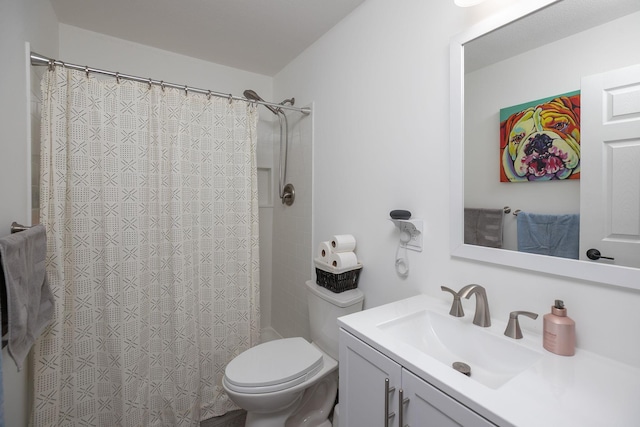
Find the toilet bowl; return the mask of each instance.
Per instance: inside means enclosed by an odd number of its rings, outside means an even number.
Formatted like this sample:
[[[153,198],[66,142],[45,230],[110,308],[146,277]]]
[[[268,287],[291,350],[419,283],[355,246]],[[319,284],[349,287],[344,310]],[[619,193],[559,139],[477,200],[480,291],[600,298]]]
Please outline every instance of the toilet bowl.
[[[337,318],[361,310],[364,295],[357,289],[335,294],[317,285],[312,281],[306,281],[312,344],[300,337],[286,338],[267,342],[249,349],[237,356],[227,365],[223,381],[223,387],[232,401],[247,411],[246,427],[332,427],[328,417],[334,405],[337,392],[338,342]]]

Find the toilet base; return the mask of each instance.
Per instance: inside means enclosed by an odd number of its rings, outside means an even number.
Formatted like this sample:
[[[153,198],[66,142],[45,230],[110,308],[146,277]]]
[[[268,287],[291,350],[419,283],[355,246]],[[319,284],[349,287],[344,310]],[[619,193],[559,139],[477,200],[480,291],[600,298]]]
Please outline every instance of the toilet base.
[[[338,385],[338,371],[333,371],[316,384],[305,391],[298,409],[286,420],[285,427],[331,427],[331,423],[328,419],[330,413],[334,405],[337,393]]]
[[[247,411],[247,414],[245,423],[245,427],[283,427],[286,421],[291,415],[297,407],[301,399],[297,399],[291,406],[276,412],[263,413]]]
[[[265,413],[248,411],[245,424],[246,427],[331,427],[331,422],[327,419],[334,404],[337,392],[337,382],[338,376],[337,369],[327,375],[315,384],[304,391],[299,398],[293,404],[286,408],[276,412]]]

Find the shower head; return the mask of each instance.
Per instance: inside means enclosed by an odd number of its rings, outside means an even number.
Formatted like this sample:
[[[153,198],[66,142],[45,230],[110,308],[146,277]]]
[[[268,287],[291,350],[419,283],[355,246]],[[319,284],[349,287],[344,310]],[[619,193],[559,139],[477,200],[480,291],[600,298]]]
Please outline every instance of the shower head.
[[[245,90],[243,93],[244,97],[250,100],[256,101],[265,102],[255,91],[251,90]],[[277,115],[279,114],[281,110],[273,107],[269,105],[264,104],[264,106]]]

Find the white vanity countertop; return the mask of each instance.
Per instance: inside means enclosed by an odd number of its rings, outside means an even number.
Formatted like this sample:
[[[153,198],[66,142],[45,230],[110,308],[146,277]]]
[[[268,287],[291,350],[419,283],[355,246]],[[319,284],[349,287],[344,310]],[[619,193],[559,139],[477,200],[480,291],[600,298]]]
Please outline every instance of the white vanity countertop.
[[[413,297],[342,317],[338,319],[339,326],[365,342],[492,422],[501,426],[558,426],[567,427],[640,426],[640,369],[579,349],[574,356],[568,357],[556,355],[543,349],[541,336],[524,330],[524,339],[517,340],[518,344],[538,351],[542,356],[536,363],[496,389],[490,388],[458,372],[415,347],[396,339],[376,326],[381,323],[427,309],[448,315],[450,306],[447,302],[425,295]],[[492,317],[492,325],[487,331],[508,340],[513,340],[502,335],[507,324]],[[459,321],[471,322],[473,311]]]

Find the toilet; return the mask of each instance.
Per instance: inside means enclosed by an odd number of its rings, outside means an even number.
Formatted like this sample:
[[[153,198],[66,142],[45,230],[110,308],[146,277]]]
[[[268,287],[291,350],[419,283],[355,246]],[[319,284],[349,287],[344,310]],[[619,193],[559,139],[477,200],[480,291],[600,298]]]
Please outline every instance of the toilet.
[[[332,427],[328,417],[334,405],[338,386],[338,331],[337,318],[352,313],[362,310],[364,295],[358,288],[340,293],[333,293],[310,280],[306,284],[312,344],[300,337],[279,339],[255,346],[240,354],[227,365],[223,379],[223,386],[230,399],[236,404],[247,411],[245,427]]]

